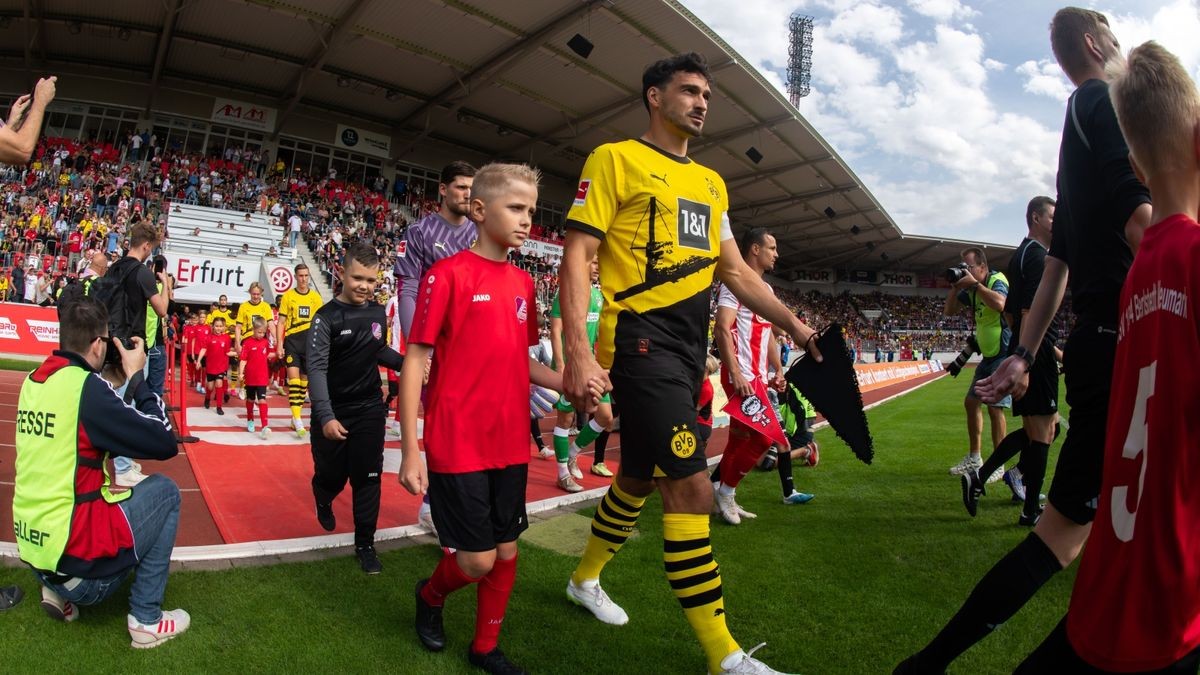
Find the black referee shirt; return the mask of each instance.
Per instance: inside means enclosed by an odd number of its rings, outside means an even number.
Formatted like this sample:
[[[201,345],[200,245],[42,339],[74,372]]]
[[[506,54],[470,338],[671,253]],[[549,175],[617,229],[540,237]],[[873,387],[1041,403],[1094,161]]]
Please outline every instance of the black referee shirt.
[[[1116,327],[1120,290],[1132,261],[1132,253],[1124,235],[1124,226],[1136,208],[1151,201],[1149,191],[1135,176],[1128,160],[1128,148],[1121,133],[1105,82],[1093,79],[1086,82],[1073,93],[1069,101],[1061,142],[1057,183],[1058,194],[1049,255],[1065,262],[1069,268],[1069,284],[1078,325]]]
[[[1022,316],[1022,312],[1030,309],[1042,277],[1047,249],[1039,241],[1027,237],[1023,240],[1010,259],[1006,274],[1009,281],[1009,290],[1003,310],[1013,317],[1013,333],[1015,337],[1010,344],[1013,350],[1019,344]],[[1042,342],[1052,345],[1056,343],[1059,337],[1053,320]]]

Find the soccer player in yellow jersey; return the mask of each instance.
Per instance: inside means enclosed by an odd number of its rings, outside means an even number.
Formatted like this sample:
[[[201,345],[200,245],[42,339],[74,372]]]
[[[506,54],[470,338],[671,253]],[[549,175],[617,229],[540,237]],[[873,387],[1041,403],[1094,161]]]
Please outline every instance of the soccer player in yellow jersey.
[[[293,427],[299,438],[304,438],[306,431],[301,418],[301,411],[307,392],[307,345],[311,321],[323,303],[319,293],[310,287],[310,271],[306,264],[300,263],[294,267],[296,286],[283,294],[281,298],[276,343],[279,357],[285,363],[289,394],[289,403],[293,419]]]
[[[216,318],[223,318],[228,326],[233,320],[233,315],[231,310],[228,305],[228,299],[226,295],[221,294],[216,307],[212,308],[207,319],[207,324],[212,325]]]
[[[705,370],[710,291],[715,275],[750,309],[786,331],[819,360],[812,329],[799,322],[746,265],[730,230],[727,191],[721,176],[687,158],[688,140],[701,134],[711,94],[709,71],[702,55],[689,52],[653,63],[643,74],[643,102],[649,112],[649,129],[641,138],[602,145],[588,157],[568,220],[565,252],[560,272],[565,358],[564,391],[577,410],[594,411],[598,403],[588,392],[588,381],[604,381],[622,409],[622,459],[616,479],[596,511],[584,554],[567,586],[568,597],[608,624],[626,624],[628,616],[599,586],[600,571],[629,537],[647,497],[657,488],[662,494],[665,568],[670,584],[701,644],[711,673],[776,673],[740,648],[726,627],[720,574],[709,541],[709,512],[714,497],[706,473],[705,451],[696,429],[696,402]],[[594,356],[590,348],[585,323],[589,290],[588,262],[598,251],[604,304]]]
[[[239,304],[235,329],[235,348],[240,352],[242,339],[251,335],[253,331],[253,318],[260,317],[269,324],[274,323],[274,314],[270,305],[263,301],[263,286],[257,281],[248,286],[249,300]]]

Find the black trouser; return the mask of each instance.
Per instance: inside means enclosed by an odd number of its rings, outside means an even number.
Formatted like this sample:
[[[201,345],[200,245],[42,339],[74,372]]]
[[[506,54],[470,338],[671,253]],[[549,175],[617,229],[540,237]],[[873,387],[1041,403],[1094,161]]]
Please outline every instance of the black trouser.
[[[351,417],[338,415],[337,420],[347,429],[347,438],[341,442],[325,439],[321,429],[314,428],[311,435],[314,472],[312,483],[314,496],[320,504],[331,503],[344,488],[348,479],[352,489],[356,547],[373,545],[380,505],[384,436],[387,411],[380,400],[379,405]]]

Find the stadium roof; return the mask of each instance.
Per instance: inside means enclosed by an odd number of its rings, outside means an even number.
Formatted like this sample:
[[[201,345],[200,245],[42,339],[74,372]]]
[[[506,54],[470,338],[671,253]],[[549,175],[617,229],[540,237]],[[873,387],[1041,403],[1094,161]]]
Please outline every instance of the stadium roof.
[[[485,156],[532,162],[570,186],[590,149],[604,142],[641,135],[647,121],[640,97],[640,75],[645,65],[670,54],[692,50],[706,54],[717,80],[704,136],[690,144],[693,157],[724,175],[730,189],[734,229],[752,224],[770,228],[781,244],[780,277],[800,269],[933,270],[954,263],[966,242],[904,235],[864,184],[787,100],[717,35],[674,0],[148,0],[97,3],[84,0],[25,0],[22,8],[0,10],[0,67],[33,74],[82,72],[148,87],[148,109],[160,87],[196,87],[270,103],[279,110],[278,129],[301,107],[372,122],[393,131],[393,157],[399,159],[423,143],[447,144]],[[566,44],[577,33],[594,46],[586,59]],[[986,246],[994,266],[1002,265],[1012,247]],[[763,156],[757,164],[745,154],[753,146]],[[787,30],[783,23],[762,30]]]

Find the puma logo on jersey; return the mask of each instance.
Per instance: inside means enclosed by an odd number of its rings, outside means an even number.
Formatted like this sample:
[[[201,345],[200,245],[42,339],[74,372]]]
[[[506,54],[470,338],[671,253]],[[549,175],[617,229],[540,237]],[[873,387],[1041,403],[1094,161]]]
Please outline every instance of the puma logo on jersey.
[[[444,242],[435,242],[432,246],[436,249],[440,249],[445,250],[446,246]]]
[[[657,175],[650,171],[649,176],[652,178],[663,182],[665,186],[669,187],[669,184],[666,178],[665,172],[661,177]]]
[[[472,302],[486,302],[491,301],[490,294],[474,294],[473,297]]]

